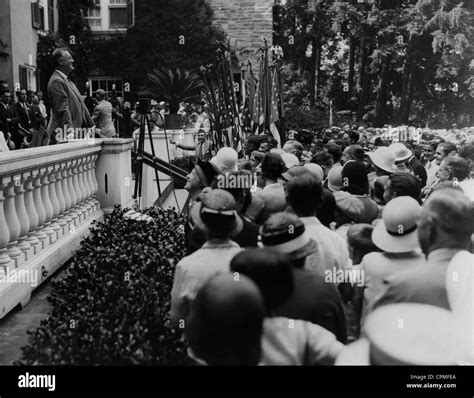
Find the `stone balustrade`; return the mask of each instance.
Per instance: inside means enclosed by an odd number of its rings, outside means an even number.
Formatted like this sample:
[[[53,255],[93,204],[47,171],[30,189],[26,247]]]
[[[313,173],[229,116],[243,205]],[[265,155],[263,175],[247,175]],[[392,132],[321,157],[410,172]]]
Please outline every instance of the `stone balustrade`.
[[[17,305],[27,303],[35,286],[29,283],[11,281],[8,277],[15,271],[31,277],[34,272],[38,285],[53,273],[72,256],[84,235],[88,233],[91,223],[102,218],[105,211],[109,211],[116,204],[125,206],[130,204],[132,190],[128,187],[120,188],[124,181],[131,181],[130,154],[132,140],[115,140],[96,140],[92,142],[85,141],[0,153],[0,319]],[[98,179],[110,186],[106,187],[99,185]]]

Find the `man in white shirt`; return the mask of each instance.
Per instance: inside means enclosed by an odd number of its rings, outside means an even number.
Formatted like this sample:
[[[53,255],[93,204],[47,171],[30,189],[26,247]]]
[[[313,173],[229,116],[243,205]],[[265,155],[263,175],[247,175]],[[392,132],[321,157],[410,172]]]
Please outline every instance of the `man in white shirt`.
[[[238,244],[230,239],[242,230],[243,222],[237,212],[237,205],[234,198],[229,192],[219,189],[214,189],[203,195],[201,202],[196,202],[190,212],[193,224],[205,232],[207,241],[201,248],[190,255],[183,258],[177,265],[171,295],[171,321],[174,327],[183,328],[185,320],[189,312],[190,306],[197,294],[198,290],[214,276],[220,274],[230,272],[230,262],[235,255],[242,250]]]
[[[300,217],[305,226],[307,235],[316,242],[317,246],[316,252],[307,257],[305,268],[314,270],[323,275],[325,270],[342,269],[347,268],[349,257],[347,244],[343,237],[323,225],[316,216],[318,208],[322,200],[322,187],[314,176],[309,172],[292,178],[286,185],[287,194],[286,199],[293,212]]]
[[[436,142],[426,142],[422,144],[423,150],[423,157],[426,162],[425,167],[424,165],[427,175],[427,179],[426,186],[429,187],[432,185],[436,177],[437,173],[439,167],[436,162],[435,155],[437,144]]]

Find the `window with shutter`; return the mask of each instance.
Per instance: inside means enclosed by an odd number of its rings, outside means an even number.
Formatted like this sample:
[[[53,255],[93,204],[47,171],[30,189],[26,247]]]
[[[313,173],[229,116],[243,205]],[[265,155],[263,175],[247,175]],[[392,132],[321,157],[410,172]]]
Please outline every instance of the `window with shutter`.
[[[32,19],[32,24],[33,28],[38,29],[40,29],[40,15],[39,6],[38,2],[33,2],[31,3]]]
[[[109,29],[126,29],[129,24],[129,13],[128,0],[110,0],[109,11]]]
[[[94,0],[93,2],[93,6],[89,7],[86,14],[85,18],[88,22],[92,30],[100,30],[102,25],[101,12],[100,0]]]
[[[128,27],[130,27],[134,26],[135,19],[134,0],[128,0]]]
[[[54,21],[55,23],[54,3],[54,0],[48,0],[48,30],[50,31],[54,31],[55,26]]]

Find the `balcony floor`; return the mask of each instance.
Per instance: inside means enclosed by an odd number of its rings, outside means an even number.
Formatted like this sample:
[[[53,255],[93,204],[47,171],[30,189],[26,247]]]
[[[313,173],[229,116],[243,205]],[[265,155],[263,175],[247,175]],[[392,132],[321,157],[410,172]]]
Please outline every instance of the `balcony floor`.
[[[0,366],[8,366],[13,364],[13,362],[21,358],[21,348],[27,344],[28,338],[27,331],[33,331],[38,327],[42,319],[47,318],[50,308],[47,298],[51,291],[51,286],[50,281],[60,279],[64,273],[60,270],[34,291],[30,301],[23,310],[17,308],[0,320]]]

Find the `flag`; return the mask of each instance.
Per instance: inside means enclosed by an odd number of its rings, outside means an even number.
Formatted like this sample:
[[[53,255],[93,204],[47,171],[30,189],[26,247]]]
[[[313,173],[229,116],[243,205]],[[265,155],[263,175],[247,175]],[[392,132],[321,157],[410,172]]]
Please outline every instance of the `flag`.
[[[279,86],[278,71],[276,66],[273,68],[270,98],[269,120],[270,130],[273,136],[278,143],[278,148],[282,147],[281,146],[281,141],[279,132],[277,128],[276,123],[280,118],[279,111]]]
[[[218,112],[220,119],[220,132],[223,138],[222,141],[224,145],[234,148],[238,153],[242,148],[242,136],[239,111],[234,86],[234,82],[232,68],[230,62],[230,54],[226,51],[218,51],[218,58],[217,76],[218,86]]]
[[[247,69],[244,80],[245,90],[244,104],[242,125],[246,128],[250,128],[252,131],[253,123],[253,117],[255,105],[255,99],[257,82],[254,76],[250,62],[248,62]]]
[[[262,52],[262,58],[260,62],[260,67],[258,84],[257,84],[254,96],[253,105],[254,106],[252,115],[253,125],[252,132],[257,132],[261,125],[263,125],[265,117],[264,114],[263,100],[264,86],[264,78],[263,80],[264,72],[264,55]]]

